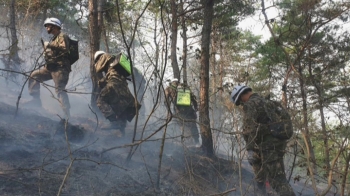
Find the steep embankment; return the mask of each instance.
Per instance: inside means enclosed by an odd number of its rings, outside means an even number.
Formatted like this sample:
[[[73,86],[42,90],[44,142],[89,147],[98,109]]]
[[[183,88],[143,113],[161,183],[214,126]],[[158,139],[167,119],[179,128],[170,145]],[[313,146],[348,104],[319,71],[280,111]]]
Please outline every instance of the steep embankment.
[[[158,137],[153,137],[148,141],[133,147],[133,152],[130,161],[126,161],[131,148],[133,128],[131,122],[127,128],[127,135],[123,138],[118,138],[114,132],[108,131],[102,131],[98,128],[96,119],[73,116],[67,124],[57,116],[42,109],[25,108],[21,105],[15,117],[16,107],[0,102],[0,195],[15,195],[19,196],[38,195],[73,195],[77,196],[96,195],[252,195],[256,195],[250,166],[244,161],[240,165],[231,161],[220,159],[210,159],[204,156],[200,149],[192,147],[185,147],[180,143],[170,139],[165,141],[161,162],[160,161],[160,154],[162,147],[161,132]],[[292,186],[298,195],[314,195],[312,189],[301,182],[298,182]],[[148,129],[144,135],[151,133],[155,130]],[[137,137],[141,130],[137,130]]]
[[[126,164],[126,159],[130,149],[122,146],[131,142],[132,134],[127,134],[125,138],[117,138],[115,134],[107,131],[95,130],[96,124],[93,119],[76,118],[72,117],[72,122],[65,126],[65,121],[55,120],[53,115],[45,114],[45,111],[33,111],[21,107],[16,117],[14,115],[17,108],[0,102],[0,195],[56,195],[60,193],[64,195],[176,195],[190,194],[201,195],[213,194],[226,191],[233,192],[238,184],[238,170],[237,166],[228,161],[220,160],[214,161],[201,155],[201,151],[195,148],[186,148],[176,143],[166,142],[159,174],[158,171],[161,140],[156,140],[152,142],[146,142],[137,148],[130,161]],[[107,148],[116,147],[116,149],[103,153]],[[127,132],[133,132],[129,126]]]

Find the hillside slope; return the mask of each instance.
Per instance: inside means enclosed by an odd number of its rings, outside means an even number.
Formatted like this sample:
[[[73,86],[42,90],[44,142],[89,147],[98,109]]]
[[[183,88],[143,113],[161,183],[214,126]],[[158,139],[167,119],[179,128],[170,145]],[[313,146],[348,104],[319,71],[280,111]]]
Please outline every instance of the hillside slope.
[[[97,123],[105,123],[101,118],[98,122],[92,115],[84,115],[82,111],[75,111],[69,121],[61,120],[58,114],[54,113],[54,109],[48,111],[49,103],[44,108],[34,108],[20,104],[17,111],[13,103],[17,96],[2,90],[1,95],[0,111],[0,195],[14,195],[18,196],[39,195],[72,195],[77,196],[110,195],[252,195],[256,195],[253,177],[250,166],[244,161],[240,164],[220,158],[210,159],[204,156],[199,148],[185,146],[180,143],[170,139],[166,140],[163,148],[161,137],[162,131],[139,145],[132,144],[133,130],[133,124],[129,122],[125,138],[119,138],[114,132],[99,130]],[[297,195],[316,195],[310,187],[299,181],[292,185]],[[133,151],[130,161],[126,161],[132,145]],[[148,126],[145,135],[154,132]],[[141,129],[137,128],[136,136],[141,135]],[[270,195],[275,195],[272,191]]]

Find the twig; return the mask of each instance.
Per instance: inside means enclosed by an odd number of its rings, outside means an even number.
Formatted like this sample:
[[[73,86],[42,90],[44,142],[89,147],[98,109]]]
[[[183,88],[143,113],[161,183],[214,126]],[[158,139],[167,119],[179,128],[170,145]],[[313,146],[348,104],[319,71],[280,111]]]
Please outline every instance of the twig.
[[[169,124],[166,124],[163,134],[161,146],[159,156],[158,170],[157,175],[157,181],[156,186],[157,190],[159,190],[160,178],[161,169],[162,159],[164,147],[166,134],[167,129],[167,125]],[[170,113],[169,111],[168,114],[168,118],[171,118]]]
[[[57,196],[60,196],[62,192],[63,187],[66,181],[66,179],[67,179],[70,172],[72,166],[75,160],[76,159],[72,159],[69,166],[68,167],[65,175],[60,187],[58,191]]]
[[[148,141],[148,139],[152,137],[160,131],[165,127],[166,127],[169,122],[168,119],[166,123],[161,126],[153,133],[144,139],[142,140],[137,141],[139,142],[133,142],[135,143],[128,144],[121,146],[117,146],[107,149],[104,150],[100,153],[102,154],[108,152],[108,151],[120,148],[124,148],[134,146],[140,145],[142,143],[146,141]]]
[[[58,192],[57,195],[58,196],[60,196],[62,191],[63,185],[64,187],[65,182],[69,175],[70,171],[71,168],[75,160],[76,159],[72,157],[72,154],[69,142],[67,133],[68,119],[66,119],[65,122],[65,135],[68,148],[69,154],[69,156],[71,160],[70,164],[67,169],[66,173],[60,187]]]
[[[97,121],[96,126],[94,132],[96,132],[99,124],[99,120],[97,115],[93,110],[89,104],[88,106],[91,112],[95,115],[96,119],[96,123]]]
[[[230,189],[224,192],[219,193],[215,194],[211,194],[210,196],[218,196],[225,195],[231,192],[236,191],[236,188],[232,188],[234,189]]]

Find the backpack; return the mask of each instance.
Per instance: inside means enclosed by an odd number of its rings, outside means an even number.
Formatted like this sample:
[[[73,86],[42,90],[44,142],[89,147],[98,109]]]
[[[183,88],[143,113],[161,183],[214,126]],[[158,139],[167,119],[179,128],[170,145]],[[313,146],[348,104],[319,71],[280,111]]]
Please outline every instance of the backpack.
[[[78,41],[78,40],[73,39],[69,38],[69,53],[68,58],[70,61],[70,65],[74,64],[79,58]]]
[[[183,86],[178,86],[177,89],[176,101],[176,105],[186,106],[190,106],[191,104],[191,90],[189,88],[181,87]]]
[[[124,54],[122,53],[117,54],[119,55],[114,55],[115,59],[111,65],[111,67],[114,67],[118,73],[124,76],[125,77],[127,77],[131,75],[131,67],[129,58]]]
[[[279,139],[283,140],[287,140],[291,138],[293,134],[293,127],[290,115],[287,111],[279,102],[270,100],[265,100],[264,107],[267,116],[269,120],[268,125],[270,129],[273,136]]]

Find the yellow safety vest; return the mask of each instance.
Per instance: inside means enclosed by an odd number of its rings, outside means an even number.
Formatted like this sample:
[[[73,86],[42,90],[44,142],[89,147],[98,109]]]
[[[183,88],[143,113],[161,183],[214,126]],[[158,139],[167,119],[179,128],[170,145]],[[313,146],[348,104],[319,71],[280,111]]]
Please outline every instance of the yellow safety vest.
[[[131,69],[130,62],[128,58],[125,54],[121,53],[120,55],[119,64],[126,70],[128,74],[131,74]]]
[[[179,105],[186,106],[190,106],[191,104],[191,93],[190,89],[187,89],[182,87],[178,87],[177,90],[177,97],[176,104]]]

